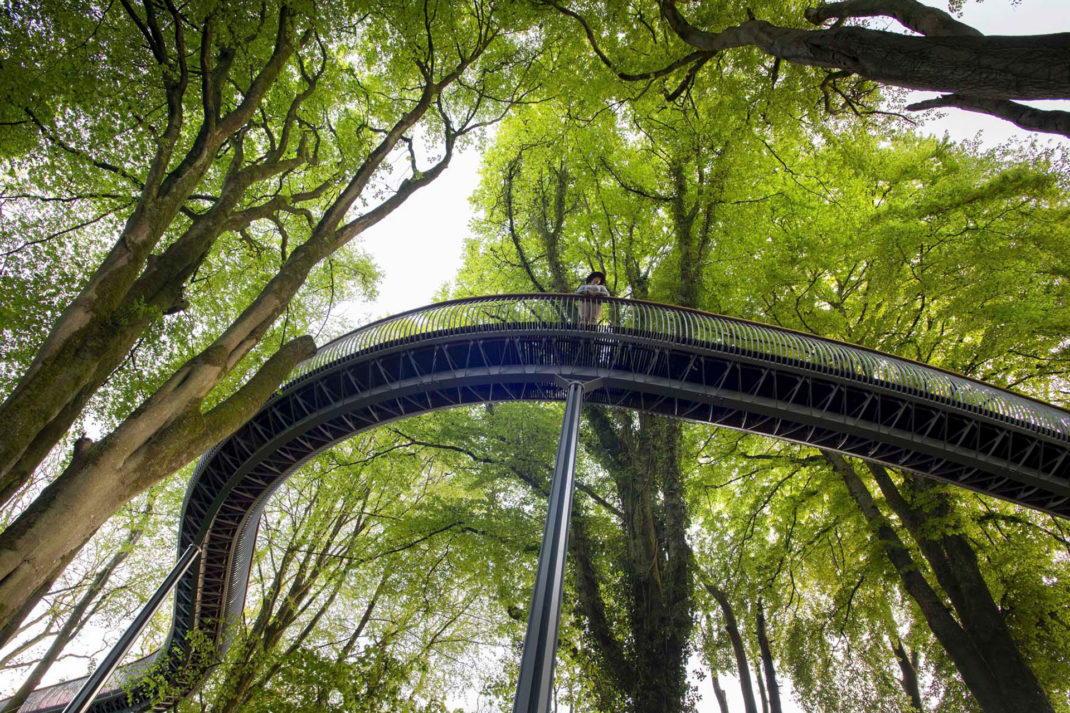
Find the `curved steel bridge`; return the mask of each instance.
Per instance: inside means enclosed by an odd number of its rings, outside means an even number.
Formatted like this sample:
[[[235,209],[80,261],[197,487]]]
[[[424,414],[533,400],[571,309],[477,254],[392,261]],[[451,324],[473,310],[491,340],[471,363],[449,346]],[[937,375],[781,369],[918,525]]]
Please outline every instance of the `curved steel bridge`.
[[[502,295],[445,302],[372,323],[328,344],[306,361],[254,417],[200,459],[188,489],[180,525],[179,552],[194,543],[204,546],[197,564],[178,581],[164,669],[174,671],[185,660],[187,633],[198,629],[226,648],[226,624],[241,614],[260,514],[271,493],[300,465],[334,444],[389,421],[444,408],[500,401],[564,399],[561,379],[602,382],[585,400],[765,435],[853,455],[939,479],[1063,517],[1070,517],[1070,412],[965,377],[867,349],[806,334],[682,308],[622,299],[603,299],[605,313],[599,326],[580,323],[576,295]],[[147,704],[138,688],[122,689],[154,663],[150,656],[117,671],[93,705],[93,712],[144,710]],[[79,687],[79,680],[36,691],[20,710],[42,712],[60,710]]]

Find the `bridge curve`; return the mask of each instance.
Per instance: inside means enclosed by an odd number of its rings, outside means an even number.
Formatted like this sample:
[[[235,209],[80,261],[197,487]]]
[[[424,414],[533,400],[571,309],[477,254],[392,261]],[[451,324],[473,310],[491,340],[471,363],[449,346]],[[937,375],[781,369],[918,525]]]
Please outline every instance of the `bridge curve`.
[[[603,299],[604,319],[598,326],[581,323],[576,295],[537,294],[484,297],[440,303],[375,322],[326,345],[297,367],[289,380],[254,417],[201,458],[188,488],[180,525],[179,552],[195,542],[204,546],[200,561],[177,585],[166,668],[173,670],[187,657],[186,634],[199,629],[225,648],[227,622],[241,614],[259,517],[271,493],[301,464],[336,443],[385,422],[448,407],[500,401],[564,399],[559,379],[602,380],[602,387],[586,396],[585,401],[646,411],[779,438],[857,456],[943,480],[1064,517],[1070,517],[1070,412],[1030,398],[915,362],[820,337],[687,309],[624,299]],[[150,657],[120,670],[94,704],[94,712],[143,710],[148,703],[136,687],[131,697],[120,686],[153,663]],[[77,689],[78,680],[34,692],[21,711],[59,711]]]

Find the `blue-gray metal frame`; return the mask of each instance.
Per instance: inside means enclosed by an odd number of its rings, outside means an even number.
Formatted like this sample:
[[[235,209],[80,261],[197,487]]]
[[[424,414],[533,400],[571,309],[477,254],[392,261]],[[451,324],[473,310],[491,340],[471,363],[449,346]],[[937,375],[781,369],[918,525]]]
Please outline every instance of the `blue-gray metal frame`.
[[[600,378],[603,387],[588,396],[590,402],[641,410],[788,440],[865,458],[953,483],[1064,517],[1070,517],[1070,412],[993,386],[904,359],[810,335],[686,309],[629,300],[605,299],[604,323],[592,326],[579,321],[577,296],[541,294],[475,298],[432,305],[371,324],[321,348],[251,420],[201,458],[187,492],[179,535],[180,552],[192,543],[204,546],[200,564],[178,582],[168,656],[156,664],[168,676],[187,662],[187,635],[196,629],[226,648],[228,625],[241,611],[260,514],[271,493],[301,464],[336,443],[382,423],[443,408],[501,401],[565,399],[559,379],[585,382]],[[140,693],[103,692],[92,711],[140,710]],[[22,710],[54,711],[74,693],[53,688],[35,692]]]
[[[514,702],[513,713],[548,713],[551,701],[555,660],[558,640],[569,527],[574,491],[578,439],[584,388],[580,382],[570,382],[568,386],[561,431],[548,503],[548,509],[540,551]]]

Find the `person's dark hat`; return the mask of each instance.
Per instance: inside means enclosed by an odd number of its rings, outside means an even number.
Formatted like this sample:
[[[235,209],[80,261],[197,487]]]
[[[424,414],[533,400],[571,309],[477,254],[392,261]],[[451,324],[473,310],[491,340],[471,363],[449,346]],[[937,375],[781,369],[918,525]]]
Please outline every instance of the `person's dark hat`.
[[[607,282],[606,281],[606,276],[604,272],[598,271],[594,271],[587,277],[585,283],[589,284],[597,277],[601,278],[603,283]]]

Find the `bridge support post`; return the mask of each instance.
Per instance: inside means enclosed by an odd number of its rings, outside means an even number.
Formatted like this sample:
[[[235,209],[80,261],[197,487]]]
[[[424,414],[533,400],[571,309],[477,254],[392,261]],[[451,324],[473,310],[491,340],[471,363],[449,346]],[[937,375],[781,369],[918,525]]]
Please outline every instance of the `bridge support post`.
[[[118,666],[121,660],[136,640],[153,615],[173,588],[181,576],[186,572],[202,549],[196,545],[190,545],[185,551],[162,584],[144,605],[134,620],[113,647],[106,657],[90,676],[63,710],[63,713],[85,713],[108,678]]]
[[[561,384],[568,387],[562,427],[549,500],[548,512],[541,547],[514,705],[512,713],[549,713],[552,693],[554,665],[558,639],[569,523],[573,498],[580,417],[584,392],[600,386],[600,379],[586,384],[572,380]]]

